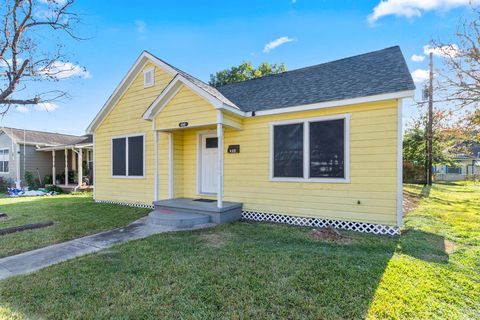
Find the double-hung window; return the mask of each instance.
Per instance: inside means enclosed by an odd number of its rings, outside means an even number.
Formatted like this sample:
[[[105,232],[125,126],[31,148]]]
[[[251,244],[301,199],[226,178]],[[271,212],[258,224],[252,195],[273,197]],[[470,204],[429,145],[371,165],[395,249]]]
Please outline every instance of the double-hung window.
[[[284,122],[271,123],[271,180],[284,181],[340,182],[349,182],[349,115],[306,119]]]
[[[144,135],[133,135],[135,136],[116,137],[112,139],[112,176],[117,177],[144,177],[145,158]]]
[[[9,173],[9,149],[7,148],[3,149],[0,149],[0,173]]]

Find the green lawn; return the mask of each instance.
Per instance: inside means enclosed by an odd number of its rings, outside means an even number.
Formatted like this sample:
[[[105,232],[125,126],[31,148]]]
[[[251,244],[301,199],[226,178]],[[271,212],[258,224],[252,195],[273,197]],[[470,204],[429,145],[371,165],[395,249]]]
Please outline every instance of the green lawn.
[[[0,257],[7,256],[83,236],[125,225],[147,214],[149,209],[133,208],[107,204],[97,204],[93,202],[91,192],[77,195],[60,195],[44,197],[0,198],[0,212],[8,214],[9,219],[0,221],[0,228],[15,226],[45,221],[53,221],[54,225],[50,227],[0,236]]]
[[[311,229],[272,224],[239,222],[210,229],[162,234],[117,246],[105,251],[48,268],[31,275],[8,279],[0,282],[0,318],[9,319],[39,318],[46,319],[87,319],[96,318],[111,319],[359,319],[412,318],[435,319],[479,319],[480,310],[480,186],[471,184],[461,185],[436,185],[430,190],[424,190],[420,206],[406,218],[406,229],[401,237],[374,236],[342,232],[349,237],[340,243],[326,242],[311,237]],[[422,188],[407,186],[407,191],[414,196],[420,194]]]

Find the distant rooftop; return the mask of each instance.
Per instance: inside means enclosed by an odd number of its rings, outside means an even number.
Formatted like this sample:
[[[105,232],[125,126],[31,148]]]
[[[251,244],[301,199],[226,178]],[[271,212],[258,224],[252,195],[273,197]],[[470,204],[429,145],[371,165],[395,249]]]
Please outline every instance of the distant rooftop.
[[[4,131],[8,135],[12,137],[17,143],[25,142],[25,143],[42,145],[47,146],[55,146],[66,145],[83,144],[92,143],[92,136],[88,135],[80,136],[48,132],[7,127],[1,127],[0,130]]]

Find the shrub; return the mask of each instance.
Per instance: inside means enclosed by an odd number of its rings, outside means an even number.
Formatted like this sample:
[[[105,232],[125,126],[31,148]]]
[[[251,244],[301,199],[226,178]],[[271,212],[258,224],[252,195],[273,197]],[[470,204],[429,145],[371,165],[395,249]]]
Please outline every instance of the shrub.
[[[52,185],[45,188],[45,189],[49,191],[50,192],[63,193],[63,190],[59,187],[55,185]]]
[[[37,179],[35,179],[33,173],[29,171],[26,171],[24,175],[26,185],[28,186],[30,190],[34,190],[38,188],[40,183],[41,182]]]
[[[45,175],[43,180],[43,184],[45,185],[49,184],[53,184],[52,175]]]

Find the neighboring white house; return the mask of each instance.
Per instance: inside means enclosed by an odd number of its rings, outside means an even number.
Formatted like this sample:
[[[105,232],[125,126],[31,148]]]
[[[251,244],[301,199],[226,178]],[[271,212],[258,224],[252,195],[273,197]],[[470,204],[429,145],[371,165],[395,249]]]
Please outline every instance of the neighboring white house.
[[[64,186],[68,186],[68,179],[63,178],[71,171],[75,171],[78,177],[84,174],[82,168],[85,164],[87,168],[92,167],[93,155],[93,145],[91,136],[78,136],[13,128],[5,127],[0,127],[0,177],[8,184],[12,186],[21,187],[24,181],[25,172],[31,172],[34,178],[43,183],[45,176],[52,175],[52,184],[58,184],[60,175]],[[77,185],[81,184],[82,179],[77,179]]]

